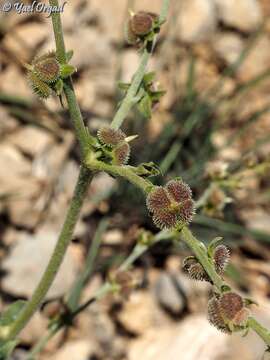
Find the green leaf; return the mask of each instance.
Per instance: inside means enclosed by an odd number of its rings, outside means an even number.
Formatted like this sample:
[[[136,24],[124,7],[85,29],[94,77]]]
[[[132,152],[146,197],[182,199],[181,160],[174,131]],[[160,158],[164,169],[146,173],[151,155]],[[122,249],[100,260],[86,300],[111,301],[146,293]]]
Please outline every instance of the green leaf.
[[[149,95],[147,93],[140,101],[138,104],[138,109],[143,116],[147,118],[151,118],[152,112],[152,101]]]
[[[26,301],[20,300],[18,300],[7,307],[5,311],[1,314],[0,319],[0,330],[2,326],[3,327],[11,325],[16,319],[26,303]]]
[[[139,165],[136,169],[136,174],[142,176],[149,177],[156,176],[160,175],[160,170],[157,165],[153,162],[149,162],[147,163],[143,163]]]
[[[60,75],[62,79],[66,79],[67,78],[76,72],[78,70],[75,67],[69,64],[62,64],[60,70]]]
[[[150,95],[153,102],[159,102],[162,96],[164,96],[166,93],[166,91],[162,90],[158,91],[154,91],[153,93],[152,91]]]
[[[211,258],[213,257],[214,251],[217,246],[223,239],[222,237],[215,237],[210,243],[207,248],[207,252],[209,257]]]
[[[63,81],[64,80],[60,79],[56,82],[55,87],[55,91],[58,96],[60,96],[62,94],[63,90]]]
[[[130,83],[118,82],[118,88],[123,91],[127,91],[129,89],[130,85]]]
[[[148,72],[150,73],[146,73],[143,78],[143,83],[146,85],[150,85],[153,81],[155,77],[155,72]]]
[[[0,360],[8,360],[11,354],[16,346],[18,342],[17,340],[10,340],[12,341],[2,342],[0,344]]]
[[[72,58],[74,53],[74,51],[73,50],[70,50],[66,52],[66,59],[68,63]]]

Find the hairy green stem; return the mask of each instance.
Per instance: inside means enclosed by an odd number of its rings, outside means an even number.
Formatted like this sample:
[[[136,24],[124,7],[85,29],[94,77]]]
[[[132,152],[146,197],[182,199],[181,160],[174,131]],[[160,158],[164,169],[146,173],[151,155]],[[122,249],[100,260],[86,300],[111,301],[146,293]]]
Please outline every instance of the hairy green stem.
[[[24,327],[38,308],[43,300],[56,276],[62,262],[68,246],[72,237],[73,232],[78,219],[81,208],[88,189],[88,186],[91,180],[90,171],[86,168],[82,166],[79,175],[72,200],[71,201],[62,230],[50,260],[44,273],[30,301],[26,305],[16,320],[12,325],[8,333],[8,338],[12,339],[16,337]]]
[[[52,19],[56,48],[56,53],[58,61],[62,64],[66,64],[66,51],[65,47],[63,31],[62,28],[61,17],[59,12],[56,12],[52,14]],[[49,4],[54,7],[59,7],[59,3],[58,0],[49,0]]]
[[[84,124],[82,116],[76,97],[71,77],[70,77],[64,81],[64,92],[66,97],[71,118],[75,131],[76,136],[80,144],[81,150],[83,156],[88,148],[88,143],[90,136]],[[62,26],[60,12],[52,13],[52,21],[55,39],[56,49],[56,54],[58,59],[61,64],[66,64],[66,51],[65,46]],[[59,4],[58,0],[49,0],[50,5],[58,7]]]
[[[255,318],[251,317],[249,317],[248,322],[249,327],[253,329],[265,343],[269,348],[270,346],[270,331],[259,323]]]
[[[181,237],[186,244],[190,247],[201,264],[218,290],[222,291],[222,285],[224,285],[223,279],[218,275],[208,257],[207,254],[204,244],[202,244],[199,240],[195,238],[189,229],[185,226],[183,228],[180,233]]]
[[[135,173],[130,166],[120,166],[112,165],[93,159],[91,153],[90,156],[86,159],[85,164],[87,166],[93,171],[103,171],[114,176],[119,176],[125,178],[131,183],[142,190],[144,193],[148,193],[151,189],[153,185],[150,181],[146,180]]]
[[[75,226],[78,220],[80,211],[90,183],[92,178],[92,172],[84,166],[81,166],[79,175],[75,189],[66,217],[63,227],[52,255],[45,271],[30,301],[25,306],[14,323],[10,327],[7,336],[8,340],[16,337],[24,327],[41,304],[58,272],[69,244],[71,240]],[[73,88],[71,77],[65,84],[65,90],[71,117],[82,151],[85,149],[87,140],[86,136],[86,132],[80,111]],[[56,47],[56,52],[58,60],[62,63],[66,63],[66,54],[60,14],[55,12],[52,16],[52,22],[54,31]],[[58,0],[49,0],[50,6],[58,6]]]
[[[130,110],[136,102],[136,97],[144,76],[146,72],[147,65],[152,53],[154,45],[150,51],[146,47],[143,51],[138,69],[134,75],[130,86],[125,97],[115,115],[111,123],[111,127],[115,129],[119,129],[122,125],[122,124]],[[161,23],[165,22],[168,12],[169,8],[170,0],[163,0],[162,8],[159,19]]]

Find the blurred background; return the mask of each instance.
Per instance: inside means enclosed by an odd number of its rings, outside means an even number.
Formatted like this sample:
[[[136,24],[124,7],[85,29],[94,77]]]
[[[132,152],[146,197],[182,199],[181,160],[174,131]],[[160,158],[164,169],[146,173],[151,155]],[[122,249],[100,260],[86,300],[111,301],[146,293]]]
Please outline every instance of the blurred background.
[[[172,0],[169,19],[163,29],[149,66],[166,93],[150,119],[146,119],[135,109],[125,123],[124,130],[128,135],[139,134],[138,139],[133,142],[130,164],[154,161],[164,174],[152,179],[158,185],[172,178],[181,176],[192,188],[198,209],[191,228],[205,244],[218,235],[231,250],[232,259],[226,274],[226,280],[244,294],[253,298],[261,305],[253,311],[264,325],[270,327],[270,254],[269,249],[270,233],[269,206],[270,164],[270,2],[266,0]],[[60,230],[78,173],[79,153],[66,109],[62,108],[57,97],[42,102],[31,93],[22,63],[31,61],[35,55],[55,48],[51,20],[44,14],[11,12],[0,12],[0,256],[1,265],[0,310],[16,299],[30,297],[46,265]],[[260,360],[265,346],[254,333],[243,338],[238,335],[228,336],[219,332],[209,324],[206,318],[207,302],[210,290],[209,284],[192,281],[183,273],[181,263],[190,251],[179,243],[165,241],[154,246],[135,263],[132,272],[139,284],[127,300],[111,296],[93,304],[78,316],[73,327],[61,331],[47,343],[38,360],[177,360],[234,360]],[[68,0],[62,17],[67,50],[74,49],[74,56],[71,63],[79,69],[73,79],[84,119],[92,133],[111,120],[123,93],[117,88],[118,81],[129,82],[139,63],[139,52],[125,43],[123,32],[129,9],[159,12],[162,0]],[[70,289],[83,265],[88,250],[100,222],[105,216],[110,223],[102,235],[102,243],[94,272],[85,287],[82,297],[86,301],[105,280],[111,268],[116,268],[134,247],[140,229],[158,233],[146,211],[144,197],[135,188],[104,174],[98,174],[91,185],[74,238],[61,269],[45,301],[61,299]],[[45,312],[37,313],[22,334],[22,342],[12,359],[27,359],[30,350],[45,334],[48,321]]]

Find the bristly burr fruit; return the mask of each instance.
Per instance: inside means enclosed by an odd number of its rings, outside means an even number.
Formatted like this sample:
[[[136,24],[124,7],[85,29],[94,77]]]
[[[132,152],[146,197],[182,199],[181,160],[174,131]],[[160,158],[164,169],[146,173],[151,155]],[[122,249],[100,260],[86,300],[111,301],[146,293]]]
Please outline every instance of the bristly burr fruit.
[[[33,72],[43,81],[47,83],[52,83],[56,81],[59,78],[60,74],[60,65],[56,58],[54,51],[49,53],[35,58],[32,63],[33,68]]]
[[[29,83],[32,88],[33,92],[39,97],[42,99],[46,99],[51,95],[52,91],[49,85],[47,84],[43,81],[33,72],[29,71],[29,72],[27,76]]]
[[[232,292],[227,292],[218,297],[214,296],[209,300],[208,307],[208,318],[211,324],[218,328],[220,330],[229,333],[245,328],[249,314],[249,310],[245,306],[244,300],[241,296],[236,293]]]
[[[111,158],[111,163],[119,166],[127,164],[129,159],[130,153],[130,146],[128,142],[129,138],[127,138],[125,133],[119,129],[113,129],[109,127],[105,126],[98,130],[97,136],[100,143],[106,147],[108,147],[107,152]]]
[[[157,186],[148,194],[146,202],[148,209],[152,214],[154,223],[161,229],[166,228],[172,228],[178,225],[184,225],[190,222],[194,213],[194,203],[192,199],[192,194],[189,186],[180,180],[173,180],[168,182],[166,186],[164,187]]]
[[[194,256],[190,256],[186,258],[185,258],[183,262],[183,270],[194,280],[211,282],[211,280],[206,272],[203,267]]]
[[[218,245],[215,249],[214,251],[213,258],[215,266],[215,268],[218,274],[222,275],[225,271],[230,259],[230,253],[228,248],[224,245]]]
[[[107,126],[105,126],[98,130],[97,136],[101,143],[110,147],[112,147],[118,145],[121,141],[125,140],[126,136],[123,131],[119,129],[117,130],[111,128]]]
[[[148,12],[143,11],[139,11],[139,12],[135,14],[131,14],[131,16],[127,22],[126,24],[125,31],[125,35],[126,39],[129,44],[137,44],[143,42],[146,36],[152,32],[154,28],[155,22],[157,21],[158,17],[156,14]]]
[[[127,142],[123,141],[122,141],[114,148],[112,153],[113,157],[112,163],[116,165],[123,165],[127,164],[129,159],[130,153],[130,146]]]
[[[59,97],[63,90],[63,80],[67,78],[73,74],[76,70],[76,68],[69,64],[60,64],[58,60],[54,51],[35,57],[31,64],[24,64],[28,72],[27,76],[30,84],[34,92],[42,99],[47,99],[54,91]]]

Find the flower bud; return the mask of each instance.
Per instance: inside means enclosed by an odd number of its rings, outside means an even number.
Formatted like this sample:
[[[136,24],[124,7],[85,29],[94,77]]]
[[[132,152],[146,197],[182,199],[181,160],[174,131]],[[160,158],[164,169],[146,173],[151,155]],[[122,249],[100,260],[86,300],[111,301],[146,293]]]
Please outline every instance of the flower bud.
[[[105,126],[98,130],[97,136],[101,143],[110,147],[112,147],[118,145],[121,141],[125,140],[126,136],[120,129],[116,130],[111,128],[107,126]]]
[[[215,268],[218,274],[222,275],[224,272],[229,262],[230,258],[230,253],[228,249],[225,245],[218,245],[215,249],[214,251],[213,258],[215,266]]]

